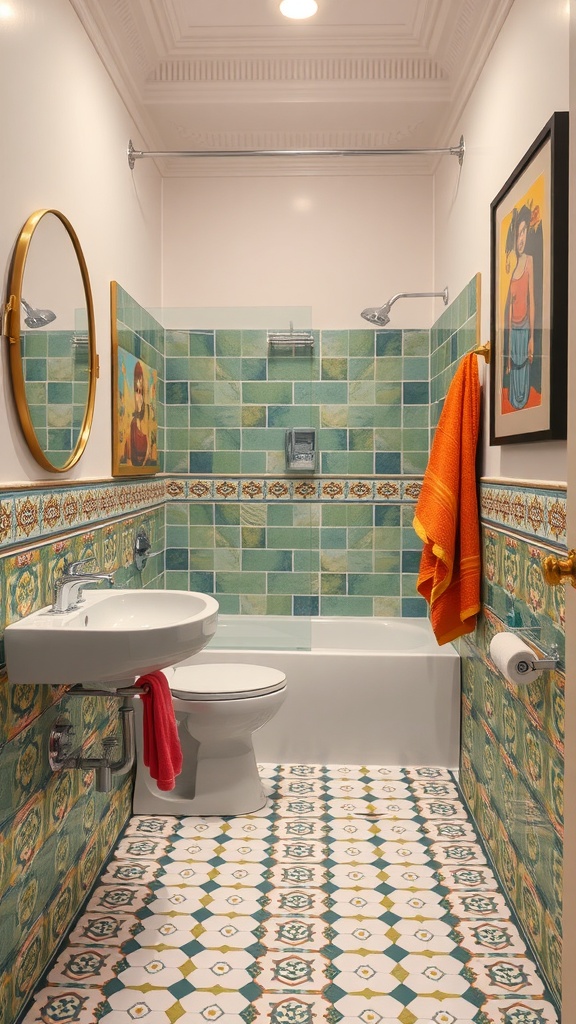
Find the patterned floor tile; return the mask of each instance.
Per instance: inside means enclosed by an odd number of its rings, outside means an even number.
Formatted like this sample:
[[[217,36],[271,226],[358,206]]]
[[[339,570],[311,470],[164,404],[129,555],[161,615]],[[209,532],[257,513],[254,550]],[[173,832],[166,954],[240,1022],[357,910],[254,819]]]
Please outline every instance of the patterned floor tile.
[[[334,799],[330,800],[328,813],[335,818],[375,817],[397,820],[411,819],[417,816],[418,812],[413,801],[408,799],[388,800],[368,796],[363,799],[352,799],[348,800]]]
[[[444,917],[447,912],[443,902],[443,898],[440,894],[426,890],[415,892],[400,889],[388,892],[386,898],[393,913],[400,917],[407,918],[416,918],[423,920],[434,918],[438,919]]]
[[[162,949],[161,951],[149,948],[140,948],[124,956],[118,976],[120,981],[125,988],[135,988],[144,989],[145,987],[165,989],[180,982],[189,972],[190,960],[187,954],[179,949]]]
[[[261,986],[266,993],[281,992],[293,992],[315,994],[320,994],[327,985],[328,980],[324,970],[328,962],[316,952],[291,951],[287,952],[280,951],[276,952],[270,951],[258,961],[259,972],[256,976],[256,983]]]
[[[422,827],[423,832],[430,840],[439,842],[461,840],[459,839],[476,841],[477,837],[474,829],[468,821],[462,820],[455,821],[427,821]]]
[[[116,912],[104,914],[96,912],[88,912],[83,915],[71,933],[69,939],[70,945],[95,946],[112,946],[119,949],[120,945],[131,937],[132,931],[137,923],[136,915],[121,914]]]
[[[258,767],[258,771],[261,777],[268,779],[275,778],[278,776],[281,766],[275,764],[265,763],[259,763],[257,767]]]
[[[510,917],[511,913],[503,896],[496,892],[464,892],[453,891],[444,896],[444,901],[454,915],[459,918],[480,918],[486,920],[503,920]]]
[[[325,842],[317,840],[287,840],[279,839],[271,849],[270,856],[275,863],[314,863],[323,864],[326,858],[327,847]]]
[[[262,910],[264,895],[258,888],[242,887],[219,887],[206,896],[205,905],[212,915],[243,915],[253,916]]]
[[[430,799],[438,799],[455,801],[459,801],[459,794],[457,788],[453,783],[446,780],[422,780],[411,783],[411,791],[415,798],[419,800],[423,798]]]
[[[376,844],[369,841],[352,841],[336,840],[330,842],[330,860],[337,864],[373,864],[377,858],[377,849]]]
[[[328,897],[321,889],[282,888],[266,895],[265,902],[266,911],[274,916],[285,916],[302,915],[320,917],[327,909],[326,901]]]
[[[203,818],[185,817],[180,819],[180,824],[177,830],[177,839],[217,839],[221,840],[225,833],[226,825],[224,820],[220,818]],[[266,832],[266,825],[264,824],[260,827]],[[256,828],[256,824],[252,827]]]
[[[202,909],[202,901],[206,895],[205,890],[198,885],[194,885],[182,887],[169,882],[166,877],[162,878],[169,883],[155,890],[148,902],[148,910],[155,915],[181,914],[194,915]]]
[[[453,781],[453,776],[449,769],[443,767],[431,766],[419,766],[415,767],[407,767],[405,770],[406,777],[415,782],[423,780],[444,780]]]
[[[558,1024],[558,1016],[552,1004],[544,1000],[540,1000],[524,998],[514,998],[506,1000],[491,999],[482,1007],[488,1024]]]
[[[452,890],[475,891],[481,891],[485,890],[497,892],[499,887],[495,877],[491,870],[483,865],[474,865],[455,867],[442,865],[438,869],[437,873],[442,885]]]
[[[169,861],[178,862],[186,862],[191,861],[206,862],[219,855],[222,848],[222,843],[218,837],[214,838],[205,838],[197,839],[185,837],[187,838],[175,838],[168,848],[163,852],[162,856],[167,857]]]
[[[195,933],[196,941],[205,948],[216,949],[245,949],[255,942],[254,932],[259,928],[258,924],[253,917],[238,915],[233,918],[222,915],[214,915],[204,919],[198,926]]]
[[[450,953],[457,949],[457,944],[451,936],[452,926],[441,920],[434,920],[430,919],[423,922],[416,920],[404,919],[398,921],[392,926],[395,934],[394,941],[397,946],[412,953],[426,950],[427,955],[439,953]]]
[[[452,820],[462,818],[466,818],[466,811],[464,805],[459,801],[419,797],[415,797],[416,804],[418,808],[418,813],[427,818],[433,820]]]
[[[162,873],[162,869],[159,864],[152,862],[147,863],[142,861],[124,860],[112,860],[108,865],[102,875],[100,880],[105,883],[120,882],[132,883],[137,885],[152,882]]]
[[[178,1018],[181,1024],[201,1024],[213,1022],[220,1024],[246,1024],[247,1016],[241,1015],[246,1013],[250,1005],[250,1000],[239,993],[224,991],[216,992],[196,991],[180,998],[180,1006],[185,1013]]]
[[[116,848],[114,855],[116,859],[123,859],[153,862],[165,854],[170,845],[168,840],[164,838],[159,839],[139,836],[129,836],[120,840]]]
[[[378,953],[384,952],[392,945],[392,941],[386,936],[391,926],[380,918],[374,918],[360,921],[356,918],[342,918],[333,922],[330,926],[330,936],[333,947],[344,952],[355,952],[362,954],[373,952]]]
[[[302,838],[323,840],[329,832],[329,824],[320,819],[314,818],[282,818],[273,826],[274,830],[274,836],[285,839],[298,839]]]
[[[76,946],[67,948],[58,958],[52,969],[48,973],[47,981],[48,985],[54,984],[78,986],[98,986],[103,985],[115,976],[115,967],[121,959],[118,950],[109,948],[80,947]]]
[[[169,836],[176,831],[181,819],[174,816],[158,816],[134,815],[131,819],[126,828],[124,834],[126,836],[165,837]]]
[[[407,1007],[416,1019],[417,1024],[423,1024],[429,1022],[436,1024],[469,1024],[477,1018],[478,1008],[473,1002],[461,997],[454,997],[440,1000],[426,995],[422,996],[418,995],[415,999],[408,1003]]]
[[[365,769],[365,774],[368,780],[375,781],[379,780],[400,781],[409,781],[408,770],[398,766],[374,766],[368,765]]]
[[[284,917],[273,917],[262,923],[260,941],[269,951],[285,950],[318,951],[325,947],[328,941],[326,934],[328,927],[320,918],[288,916]]]
[[[234,861],[220,863],[214,868],[213,881],[217,884],[223,886],[238,886],[257,887],[263,883],[267,869],[263,864],[249,861],[240,862]]]
[[[387,910],[384,894],[373,889],[343,889],[331,896],[330,909],[339,917],[377,918]]]
[[[184,861],[175,861],[166,865],[162,874],[160,880],[170,886],[186,885],[193,887],[205,884],[211,879],[212,874],[216,869],[214,865],[210,863],[190,860],[191,861],[182,860]]]
[[[469,968],[473,973],[477,987],[489,996],[495,996],[518,995],[523,997],[544,998],[544,986],[532,962],[525,956],[495,956],[475,957],[470,961]]]
[[[320,864],[293,864],[286,866],[280,866],[276,865],[267,871],[266,878],[274,887],[284,887],[317,888],[323,886],[327,881],[330,874],[328,868]]]
[[[339,988],[349,994],[362,993],[369,989],[374,995],[388,994],[398,987],[398,982],[393,973],[397,965],[395,960],[389,957],[384,953],[368,953],[364,954],[345,952],[335,958],[332,965],[333,969],[338,972],[333,979]]]
[[[277,797],[282,798],[304,798],[325,799],[326,795],[326,789],[323,781],[319,778],[289,778],[279,780],[276,790]]]
[[[404,985],[418,995],[434,994],[451,995],[461,995],[469,990],[470,985],[464,964],[457,958],[444,954],[436,954],[431,956],[426,952],[409,954],[401,960],[397,974],[398,979],[402,979]]]
[[[395,842],[388,841],[380,843],[377,848],[379,857],[387,864],[430,864],[430,857],[428,848],[421,843]]]
[[[334,864],[329,870],[330,881],[336,886],[341,889],[351,889],[365,888],[370,886],[374,887],[382,883],[383,879],[382,870],[378,867],[371,863],[358,863],[354,866],[349,863],[338,864]]]
[[[431,858],[442,864],[455,864],[459,865],[472,864],[486,864],[486,858],[481,846],[477,843],[472,842],[455,841],[451,842],[436,842],[431,844],[429,851]]]
[[[98,911],[104,913],[118,910],[130,913],[134,913],[143,907],[150,895],[150,888],[146,886],[140,886],[129,884],[116,883],[98,886],[93,892],[86,908],[87,912]]]
[[[23,1019],[22,1024],[44,1024],[48,1021],[57,1021],[61,1024],[72,1024],[80,1021],[84,1024],[96,1024],[97,1018],[96,1009],[102,1001],[102,994],[98,988],[81,988],[73,985],[69,987],[47,986],[39,991],[35,997],[32,1006]]]
[[[502,921],[492,920],[488,921],[480,920],[463,920],[458,923],[455,930],[461,938],[461,947],[474,954],[526,954],[526,947],[516,928],[510,920]]]
[[[437,873],[432,868],[425,865],[418,865],[407,867],[400,865],[388,865],[382,870],[382,875],[387,884],[396,889],[409,889],[413,891],[432,889],[438,886],[438,880]]]
[[[148,1024],[202,1024],[207,1020],[228,1024],[476,1024],[557,1024],[557,1017],[536,965],[530,959],[449,772],[442,767],[263,765],[261,774],[270,797],[262,810],[238,818],[134,816],[45,982],[40,985],[23,1024],[97,1024],[130,1024],[144,1016]]]

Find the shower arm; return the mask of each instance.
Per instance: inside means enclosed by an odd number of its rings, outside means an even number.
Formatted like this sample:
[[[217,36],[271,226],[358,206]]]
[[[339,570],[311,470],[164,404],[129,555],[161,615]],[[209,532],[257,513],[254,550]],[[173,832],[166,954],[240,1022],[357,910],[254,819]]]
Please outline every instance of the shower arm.
[[[431,297],[442,297],[446,306],[448,302],[448,289],[446,286],[442,291],[434,292],[415,292],[411,293],[407,292],[397,293],[380,308],[385,308],[389,310],[390,308],[398,299],[408,297],[408,298]]]

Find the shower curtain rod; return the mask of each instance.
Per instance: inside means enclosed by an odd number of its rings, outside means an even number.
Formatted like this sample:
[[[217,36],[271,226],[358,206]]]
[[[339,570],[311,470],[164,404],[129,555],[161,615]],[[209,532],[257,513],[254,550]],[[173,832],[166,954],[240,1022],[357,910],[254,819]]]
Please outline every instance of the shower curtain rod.
[[[447,154],[458,157],[460,166],[462,166],[465,150],[464,136],[460,136],[459,146],[439,148],[362,149],[358,149],[260,150],[204,150],[160,151],[144,151],[135,149],[130,139],[127,153],[129,168],[133,171],[136,160],[148,157],[194,158],[247,157],[302,156],[375,156],[429,154]]]

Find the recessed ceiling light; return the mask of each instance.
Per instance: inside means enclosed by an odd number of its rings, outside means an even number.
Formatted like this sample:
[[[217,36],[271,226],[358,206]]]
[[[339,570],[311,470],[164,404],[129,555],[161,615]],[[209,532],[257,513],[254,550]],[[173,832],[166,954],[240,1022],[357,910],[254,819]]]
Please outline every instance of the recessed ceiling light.
[[[279,6],[282,14],[287,18],[303,20],[308,18],[316,14],[318,7],[316,0],[282,0]]]

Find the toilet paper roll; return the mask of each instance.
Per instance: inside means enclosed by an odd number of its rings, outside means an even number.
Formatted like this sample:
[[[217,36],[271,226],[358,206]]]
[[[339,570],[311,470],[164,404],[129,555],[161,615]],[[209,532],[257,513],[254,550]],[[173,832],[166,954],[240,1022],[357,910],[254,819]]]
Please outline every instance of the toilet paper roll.
[[[499,632],[492,638],[490,645],[490,654],[494,663],[501,673],[510,681],[516,684],[525,685],[538,678],[541,674],[541,670],[532,667],[538,656],[515,634],[507,632]]]

